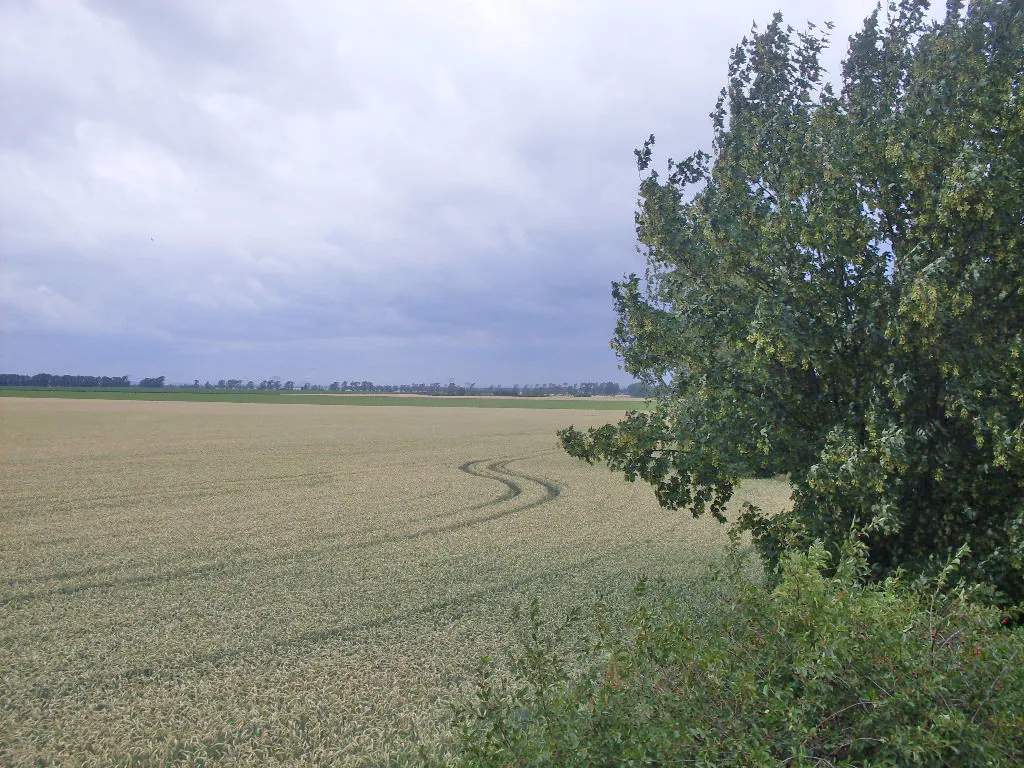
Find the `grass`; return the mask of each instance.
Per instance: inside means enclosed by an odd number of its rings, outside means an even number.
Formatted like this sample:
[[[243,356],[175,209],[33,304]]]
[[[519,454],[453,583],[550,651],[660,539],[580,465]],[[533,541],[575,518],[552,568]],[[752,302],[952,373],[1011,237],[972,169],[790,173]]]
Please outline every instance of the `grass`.
[[[624,483],[608,471],[576,462],[558,451],[553,432],[571,420],[581,427],[605,422],[608,412],[481,409],[319,407],[299,404],[284,409],[258,404],[20,398],[0,401],[4,447],[0,473],[4,491],[0,517],[0,675],[0,765],[344,765],[381,764],[412,744],[435,752],[449,739],[450,705],[466,696],[478,657],[509,645],[511,607],[538,595],[548,612],[631,587],[641,570],[694,581],[725,546],[724,527],[659,509],[647,488]],[[745,485],[740,496],[768,506],[786,503],[788,488],[771,480]]]
[[[298,391],[285,392],[269,391],[194,390],[190,388],[132,389],[68,388],[40,389],[8,387],[0,389],[0,397],[186,402],[222,402],[239,403],[374,406],[484,408],[510,408],[576,410],[608,410],[612,411],[641,410],[647,408],[646,401],[630,398],[494,397],[456,397],[403,395],[309,394]]]

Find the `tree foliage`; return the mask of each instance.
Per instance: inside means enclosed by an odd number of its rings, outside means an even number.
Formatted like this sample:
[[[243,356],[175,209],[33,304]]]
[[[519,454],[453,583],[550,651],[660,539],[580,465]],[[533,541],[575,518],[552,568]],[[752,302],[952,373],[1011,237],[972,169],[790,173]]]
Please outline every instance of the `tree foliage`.
[[[905,0],[869,17],[851,41],[838,89],[827,84],[818,60],[827,40],[812,27],[803,33],[785,25],[779,15],[732,50],[728,81],[715,110],[713,151],[669,162],[665,177],[651,170],[653,135],[636,154],[642,178],[636,223],[649,265],[644,280],[632,275],[612,287],[619,318],[613,344],[633,377],[662,389],[653,409],[585,434],[571,428],[559,434],[568,453],[652,483],[662,505],[723,517],[737,479],[752,472],[788,473],[794,488],[793,510],[771,517],[749,506],[737,518],[773,566],[786,549],[821,539],[835,550],[854,525],[863,528],[875,577],[899,567],[927,572],[966,544],[972,553],[966,572],[1017,599],[1024,597],[1024,56],[1024,11],[1019,0],[951,1],[943,22],[926,21],[926,0]]]

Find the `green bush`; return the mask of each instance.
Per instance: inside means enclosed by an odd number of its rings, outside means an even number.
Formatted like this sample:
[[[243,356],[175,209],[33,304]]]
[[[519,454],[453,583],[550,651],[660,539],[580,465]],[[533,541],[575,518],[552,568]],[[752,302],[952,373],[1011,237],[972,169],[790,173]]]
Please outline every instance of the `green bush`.
[[[947,591],[942,580],[932,583],[930,594],[894,578],[866,585],[860,582],[866,563],[863,544],[855,543],[834,564],[823,545],[784,559],[781,580],[773,589],[735,572],[725,583],[727,596],[702,616],[685,609],[659,585],[641,581],[628,625],[609,620],[606,605],[596,605],[588,642],[581,645],[570,640],[583,623],[575,613],[554,627],[541,620],[537,604],[525,615],[522,644],[507,670],[486,661],[479,670],[474,699],[457,712],[462,765],[603,765],[972,766],[1024,765],[1024,632],[992,609],[975,604],[963,591]]]

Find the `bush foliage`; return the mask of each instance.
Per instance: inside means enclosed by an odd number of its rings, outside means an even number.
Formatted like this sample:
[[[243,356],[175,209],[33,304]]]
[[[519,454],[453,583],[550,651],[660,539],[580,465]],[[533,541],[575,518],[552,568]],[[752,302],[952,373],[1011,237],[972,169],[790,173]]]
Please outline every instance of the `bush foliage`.
[[[641,581],[627,632],[619,631],[598,603],[588,642],[571,642],[578,614],[553,627],[541,622],[535,603],[525,617],[523,639],[507,677],[488,661],[479,670],[475,699],[458,712],[463,764],[494,766],[532,765],[589,766],[655,765],[922,766],[1010,766],[1024,763],[1024,629],[1001,626],[995,609],[972,603],[962,591],[933,588],[930,593],[912,590],[895,578],[865,585],[861,579],[866,565],[864,546],[856,543],[834,564],[823,545],[783,559],[781,581],[772,589],[732,573],[727,597],[702,616],[679,604],[661,587]]]

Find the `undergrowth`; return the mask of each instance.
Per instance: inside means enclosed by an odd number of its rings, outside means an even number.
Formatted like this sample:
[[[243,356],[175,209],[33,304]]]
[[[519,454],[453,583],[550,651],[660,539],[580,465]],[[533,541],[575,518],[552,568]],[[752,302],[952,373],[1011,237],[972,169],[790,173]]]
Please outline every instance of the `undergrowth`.
[[[950,584],[959,563],[956,559],[928,586],[907,584],[898,576],[873,585],[861,582],[866,563],[862,546],[854,540],[835,564],[821,545],[787,558],[778,584],[769,587],[737,568],[730,570],[718,602],[700,613],[671,594],[666,584],[641,579],[627,622],[613,620],[602,600],[584,615],[575,610],[558,622],[545,621],[536,602],[521,616],[522,639],[508,666],[485,659],[478,671],[473,699],[457,709],[458,761],[465,766],[575,765],[994,766],[1024,765],[1024,630],[993,609],[975,603],[965,588]]]

